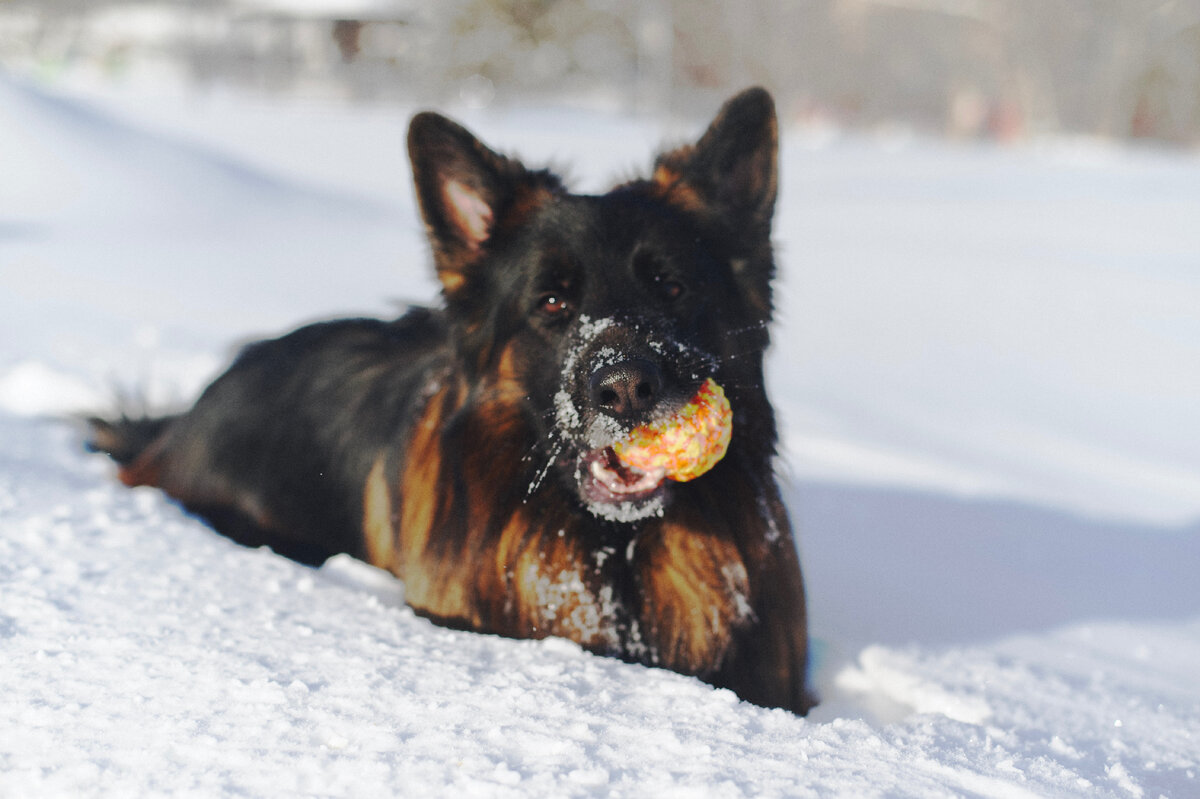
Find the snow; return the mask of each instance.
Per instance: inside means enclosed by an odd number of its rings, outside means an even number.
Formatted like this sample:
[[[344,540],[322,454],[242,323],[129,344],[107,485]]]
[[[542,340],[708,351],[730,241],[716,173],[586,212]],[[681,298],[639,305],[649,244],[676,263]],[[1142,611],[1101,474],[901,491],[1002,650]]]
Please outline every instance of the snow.
[[[238,342],[334,313],[385,314],[435,295],[403,165],[405,111],[261,103],[219,94],[188,103],[159,86],[154,98],[91,86],[51,92],[0,78],[0,687],[0,796],[789,796],[1186,797],[1200,795],[1200,428],[1200,161],[1187,154],[1056,143],[1012,149],[788,133],[778,229],[782,267],[770,378],[784,428],[784,490],[797,527],[808,586],[820,706],[808,719],[746,705],[691,678],[591,656],[564,641],[522,642],[439,629],[402,607],[403,585],[346,557],[314,570],[224,541],[151,490],[121,488],[104,460],[84,454],[70,413],[110,408],[122,393],[156,408],[185,401],[218,370]],[[531,159],[574,164],[578,183],[591,190],[647,164],[655,142],[681,139],[678,123],[544,110],[457,114],[490,142]]]

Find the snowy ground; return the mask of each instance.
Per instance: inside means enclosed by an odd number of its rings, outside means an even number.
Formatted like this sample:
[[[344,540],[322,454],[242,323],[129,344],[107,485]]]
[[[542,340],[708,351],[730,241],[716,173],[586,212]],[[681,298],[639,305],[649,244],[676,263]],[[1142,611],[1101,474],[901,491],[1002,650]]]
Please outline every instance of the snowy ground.
[[[120,489],[104,461],[81,454],[78,429],[57,418],[83,408],[109,407],[118,391],[136,387],[155,406],[185,400],[223,364],[235,342],[335,313],[381,313],[434,296],[407,183],[401,111],[261,104],[219,95],[184,103],[177,94],[83,89],[57,96],[0,78],[0,720],[0,797],[61,795],[440,796],[969,796],[1192,797],[1200,788],[1200,421],[1200,159],[1062,143],[1012,150],[789,133],[778,232],[783,269],[771,382],[784,424],[788,491],[809,584],[821,706],[808,720],[743,704],[692,679],[592,657],[563,642],[519,642],[436,629],[402,607],[402,585],[344,558],[315,571],[227,543],[151,492]],[[460,115],[492,144],[567,165],[584,189],[644,167],[655,144],[696,130],[676,124],[544,111]]]

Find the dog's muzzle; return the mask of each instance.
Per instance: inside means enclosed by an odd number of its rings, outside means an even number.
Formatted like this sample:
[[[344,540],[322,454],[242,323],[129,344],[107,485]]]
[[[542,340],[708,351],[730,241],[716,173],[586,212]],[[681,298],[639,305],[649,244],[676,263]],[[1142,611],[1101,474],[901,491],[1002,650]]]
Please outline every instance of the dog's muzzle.
[[[562,368],[562,389],[556,398],[556,426],[574,460],[572,480],[581,502],[596,516],[618,522],[633,522],[663,513],[668,492],[668,479],[665,469],[642,470],[620,462],[612,446],[627,437],[634,428],[677,410],[694,392],[693,379],[702,382],[708,371],[706,358],[679,344],[644,320],[583,319]],[[669,359],[680,354],[691,364],[698,364],[705,374],[694,375]]]
[[[582,453],[577,474],[582,498],[594,514],[616,521],[633,521],[662,513],[666,476],[664,469],[644,471],[620,463],[610,442]],[[658,404],[663,392],[663,371],[653,362],[645,358],[631,358],[602,366],[594,370],[588,380],[589,399],[597,419],[595,427],[611,429],[614,442],[624,432],[646,420]]]

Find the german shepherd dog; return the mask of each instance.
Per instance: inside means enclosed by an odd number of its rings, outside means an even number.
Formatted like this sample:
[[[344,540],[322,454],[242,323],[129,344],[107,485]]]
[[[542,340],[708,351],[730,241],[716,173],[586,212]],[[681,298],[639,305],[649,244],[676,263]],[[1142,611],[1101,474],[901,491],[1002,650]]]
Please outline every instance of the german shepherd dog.
[[[773,472],[777,427],[762,384],[774,267],[770,234],[777,187],[777,124],[770,94],[753,88],[729,100],[698,143],[661,154],[649,179],[634,179],[598,196],[572,195],[555,175],[498,155],[454,122],[430,112],[412,119],[407,142],[418,198],[444,300],[439,309],[414,308],[397,320],[349,319],[309,325],[280,338],[249,345],[186,413],[160,418],[93,419],[90,447],[115,459],[124,484],[156,486],[224,534],[248,547],[265,545],[302,563],[317,564],[335,553],[348,553],[398,575],[413,610],[441,625],[520,638],[564,637],[595,653],[674,670],[729,689],[751,703],[805,713],[813,703],[805,683],[807,640],[804,595],[796,548]],[[726,456],[698,480],[676,482],[624,467],[611,446],[638,424],[678,411],[709,377],[724,388],[733,412],[733,434]]]

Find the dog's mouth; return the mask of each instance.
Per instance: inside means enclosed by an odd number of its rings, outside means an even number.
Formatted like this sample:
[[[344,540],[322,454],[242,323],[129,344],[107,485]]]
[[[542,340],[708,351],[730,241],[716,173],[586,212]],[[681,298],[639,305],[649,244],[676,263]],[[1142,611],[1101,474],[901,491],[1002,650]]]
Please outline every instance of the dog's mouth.
[[[661,514],[665,495],[666,471],[662,469],[644,471],[621,464],[611,446],[588,451],[580,458],[577,473],[581,497],[592,513],[612,521],[629,522]]]

